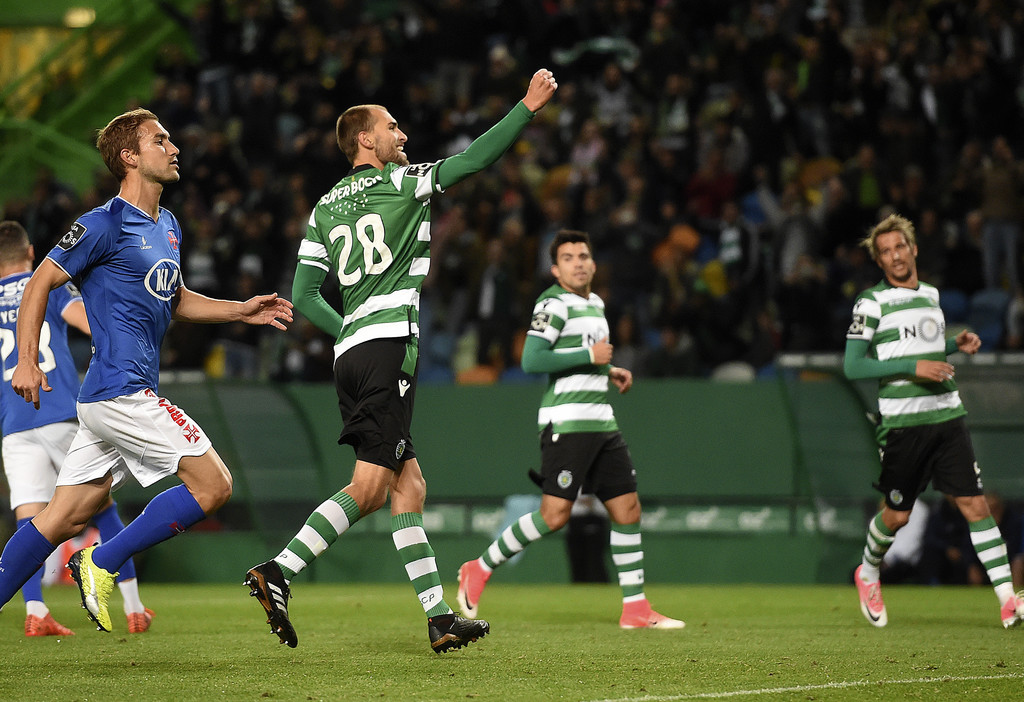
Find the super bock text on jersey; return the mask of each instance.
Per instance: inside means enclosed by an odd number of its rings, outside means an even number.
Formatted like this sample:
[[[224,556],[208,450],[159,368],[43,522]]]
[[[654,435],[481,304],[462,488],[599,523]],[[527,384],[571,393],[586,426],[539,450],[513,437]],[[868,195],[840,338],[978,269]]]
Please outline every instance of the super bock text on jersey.
[[[336,342],[336,357],[359,343],[372,339],[418,336],[419,294],[430,265],[430,196],[441,191],[436,182],[436,169],[439,162],[402,166],[390,162],[381,170],[368,166],[358,167],[321,198],[309,218],[306,235],[298,250],[299,263],[335,272],[344,303],[344,323]]]

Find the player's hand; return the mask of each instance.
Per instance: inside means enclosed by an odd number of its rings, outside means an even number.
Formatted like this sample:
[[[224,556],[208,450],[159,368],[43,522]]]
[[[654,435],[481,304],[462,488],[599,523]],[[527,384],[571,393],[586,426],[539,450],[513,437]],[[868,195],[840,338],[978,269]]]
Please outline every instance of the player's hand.
[[[965,353],[973,355],[980,349],[981,343],[980,337],[976,333],[966,330],[962,330],[956,337],[956,343],[959,350]]]
[[[612,367],[609,373],[609,377],[612,382],[617,388],[620,394],[626,393],[632,387],[633,381],[632,372],[624,368],[616,367]]]
[[[542,68],[533,75],[526,95],[523,99],[524,105],[533,112],[540,110],[549,100],[554,93],[558,86],[553,74],[550,70]]]
[[[941,382],[952,379],[955,374],[954,366],[944,361],[922,360],[918,360],[916,363],[915,375],[920,378],[937,382]]]
[[[52,389],[48,383],[46,374],[39,368],[38,364],[26,363],[19,363],[15,369],[12,379],[12,389],[27,402],[31,402],[38,411],[40,405],[40,389],[49,393]]]
[[[613,355],[613,346],[608,341],[607,337],[591,345],[590,349],[594,364],[601,366],[611,362]]]
[[[269,325],[281,330],[286,330],[287,326],[279,320],[290,323],[293,319],[292,310],[293,306],[291,302],[283,298],[279,298],[276,292],[268,295],[255,296],[242,303],[242,315],[243,321],[255,325]]]

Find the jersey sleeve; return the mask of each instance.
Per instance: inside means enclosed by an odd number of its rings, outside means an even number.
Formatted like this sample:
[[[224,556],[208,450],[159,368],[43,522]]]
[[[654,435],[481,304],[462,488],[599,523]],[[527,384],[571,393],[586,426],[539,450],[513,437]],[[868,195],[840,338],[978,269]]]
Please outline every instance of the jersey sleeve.
[[[72,303],[78,301],[83,301],[81,295],[75,286],[70,282],[51,291],[50,296],[50,304],[61,316]]]
[[[552,297],[537,300],[527,335],[542,338],[547,341],[549,345],[554,345],[561,333],[568,317],[568,308],[562,300]]]
[[[107,256],[113,249],[120,231],[108,214],[90,212],[83,216],[73,224],[69,231],[60,239],[47,256],[74,280]]]
[[[306,234],[300,243],[297,255],[299,265],[305,265],[320,269],[329,273],[330,265],[328,250],[319,233],[314,210],[310,215],[307,225]]]
[[[846,335],[847,340],[858,339],[868,342],[872,340],[881,316],[881,308],[878,302],[870,297],[863,295],[857,298],[853,308],[851,324]]]
[[[430,163],[411,164],[406,166],[400,166],[391,172],[389,177],[393,187],[404,193],[409,193],[419,201],[427,201],[433,194],[444,192],[438,181],[438,167],[441,161]]]

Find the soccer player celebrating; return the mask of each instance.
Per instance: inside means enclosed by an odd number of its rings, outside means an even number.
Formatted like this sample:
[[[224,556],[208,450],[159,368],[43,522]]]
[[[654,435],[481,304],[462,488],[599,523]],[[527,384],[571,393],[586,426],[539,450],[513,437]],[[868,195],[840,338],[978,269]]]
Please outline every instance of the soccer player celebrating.
[[[610,545],[623,597],[620,628],[681,629],[685,623],[654,611],[645,595],[640,523],[641,510],[634,467],[607,398],[609,381],[623,394],[633,386],[631,371],[611,365],[613,351],[602,299],[590,290],[596,270],[589,237],[584,231],[560,230],[550,244],[551,272],[557,282],[538,297],[521,359],[524,371],[549,373],[548,385],[538,415],[541,449],[542,500],[539,510],[522,516],[510,526],[477,559],[464,563],[459,570],[458,603],[469,616],[476,615],[481,594],[494,569],[535,541],[563,527],[570,518],[572,505],[584,484],[604,503],[611,519]]]
[[[844,372],[849,379],[879,378],[879,411],[881,418],[878,434],[882,472],[875,486],[883,493],[885,505],[869,524],[863,559],[854,576],[863,615],[876,628],[887,625],[887,614],[880,590],[879,566],[900,528],[907,524],[914,502],[930,481],[936,489],[952,497],[969,525],[971,541],[993,585],[1000,604],[1002,626],[1015,627],[1024,619],[1024,598],[1014,592],[1006,546],[984,498],[981,476],[965,421],[965,411],[954,380],[955,368],[945,359],[953,352],[977,353],[981,343],[977,335],[964,329],[954,339],[945,339],[945,322],[936,288],[919,280],[916,267],[917,247],[913,223],[894,213],[877,224],[862,242],[884,274],[885,280],[861,293],[855,303],[845,351]]]
[[[15,394],[9,382],[17,360],[16,330],[17,312],[24,288],[31,276],[35,253],[24,228],[16,221],[0,221],[0,341],[0,359],[4,380],[0,387],[0,428],[3,436],[2,449],[4,468],[10,490],[10,501],[19,529],[39,513],[53,495],[57,474],[78,427],[75,404],[79,388],[78,377],[67,339],[69,325],[90,334],[84,305],[78,292],[70,284],[51,290],[40,346],[40,363],[47,374],[52,390],[47,403],[37,411]],[[41,584],[44,570],[39,568],[23,586],[22,593],[26,603],[25,636],[72,635],[72,631],[55,620],[43,601]],[[120,570],[117,582],[122,595],[130,634],[148,631],[153,614],[140,600],[134,565],[130,558]],[[108,499],[93,518],[102,540],[109,540],[124,528],[113,499]]]
[[[245,580],[266,611],[273,631],[292,648],[298,643],[287,609],[291,580],[362,517],[382,508],[390,494],[393,540],[425,612],[431,649],[439,653],[464,646],[489,633],[488,622],[459,618],[445,602],[433,552],[422,525],[425,483],[410,432],[417,381],[419,292],[430,267],[430,198],[497,161],[558,87],[550,71],[542,69],[533,74],[525,97],[499,122],[460,153],[436,162],[411,165],[404,151],[407,138],[386,108],[375,104],[349,107],[337,120],[337,141],[353,169],[319,200],[310,217],[305,239],[300,243],[293,293],[298,309],[321,329],[336,338],[334,372],[343,426],[339,442],[353,445],[357,457],[351,483],[318,506],[278,557],[250,569]],[[336,275],[344,305],[344,317],[327,304],[319,290],[329,271]]]
[[[77,401],[79,427],[60,470],[52,499],[33,519],[17,531],[0,554],[0,606],[4,605],[62,541],[79,532],[108,500],[110,490],[132,476],[145,487],[174,474],[183,482],[155,496],[135,520],[110,540],[75,553],[68,565],[81,590],[83,605],[99,629],[111,631],[107,601],[117,573],[131,555],[182,532],[224,504],[231,497],[232,477],[204,432],[187,414],[156,394],[160,345],[170,321],[215,322],[239,321],[285,329],[284,321],[291,321],[291,303],[270,293],[239,302],[208,298],[185,288],[180,269],[181,227],[172,213],[158,205],[164,186],[179,181],[178,150],[154,113],[140,108],[118,116],[99,132],[96,144],[108,168],[121,183],[117,197],[81,216],[42,262],[24,288],[17,323],[18,362],[12,378],[13,391],[39,409],[51,387],[39,359],[45,340],[42,334],[51,291],[74,279],[82,292],[95,349]]]

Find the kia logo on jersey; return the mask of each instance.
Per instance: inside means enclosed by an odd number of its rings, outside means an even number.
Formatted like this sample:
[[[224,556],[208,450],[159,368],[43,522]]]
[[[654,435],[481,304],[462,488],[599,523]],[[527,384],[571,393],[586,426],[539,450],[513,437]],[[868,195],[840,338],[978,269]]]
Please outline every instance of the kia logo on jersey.
[[[178,263],[171,259],[160,259],[148,271],[145,278],[145,287],[150,294],[159,299],[169,301],[173,296],[180,284],[181,275]]]

